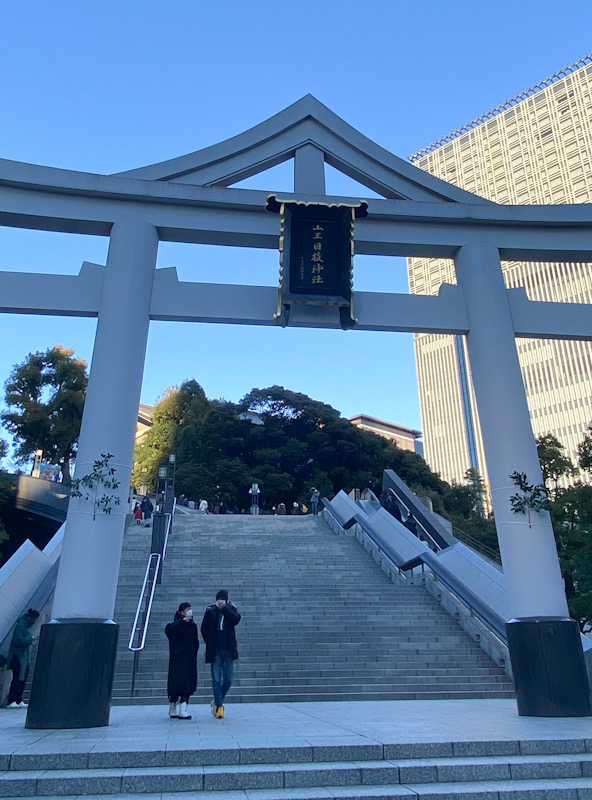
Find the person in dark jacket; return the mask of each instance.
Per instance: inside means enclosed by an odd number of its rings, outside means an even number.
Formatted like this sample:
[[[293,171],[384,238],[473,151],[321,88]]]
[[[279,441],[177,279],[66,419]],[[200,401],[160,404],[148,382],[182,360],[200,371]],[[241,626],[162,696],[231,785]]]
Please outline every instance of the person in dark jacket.
[[[27,704],[23,702],[23,694],[27,678],[29,673],[30,653],[33,637],[30,630],[39,617],[39,612],[34,609],[28,609],[28,611],[18,619],[13,634],[7,658],[7,667],[12,670],[13,676],[9,691],[7,702],[7,707],[12,709],[27,708]]]
[[[206,646],[205,662],[211,665],[212,684],[214,698],[212,702],[212,713],[217,718],[224,718],[224,699],[232,685],[234,673],[234,663],[238,658],[238,651],[235,630],[236,625],[240,622],[241,616],[237,609],[229,600],[228,590],[222,589],[216,593],[216,602],[206,608],[201,626],[201,633]]]
[[[174,621],[166,626],[165,632],[169,642],[169,664],[167,686],[167,691],[170,703],[169,712],[169,717],[187,720],[193,718],[187,712],[187,706],[191,695],[197,690],[197,657],[199,646],[197,627],[193,619],[193,614],[190,603],[183,601],[175,614]]]
[[[154,507],[152,503],[148,497],[144,496],[140,506],[143,514],[146,527],[149,527],[152,514]]]

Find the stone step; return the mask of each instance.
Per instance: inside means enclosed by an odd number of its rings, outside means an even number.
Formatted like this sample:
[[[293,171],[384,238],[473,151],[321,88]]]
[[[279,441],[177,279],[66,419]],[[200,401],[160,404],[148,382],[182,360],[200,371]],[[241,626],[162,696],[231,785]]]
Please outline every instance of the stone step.
[[[485,678],[503,680],[508,678],[503,674],[499,674],[499,670],[494,667],[475,668],[468,672],[466,667],[462,668],[444,668],[440,669],[428,668],[410,669],[367,666],[361,670],[337,668],[330,672],[331,677],[337,681],[362,674],[368,678],[387,678],[405,680],[409,677],[440,677],[444,678],[467,677],[477,680]],[[327,675],[326,670],[297,667],[278,671],[273,665],[267,664],[258,668],[248,667],[241,659],[236,674],[241,680],[252,679],[292,679],[300,681],[314,679],[322,675]],[[163,663],[162,670],[151,670],[145,669],[145,665],[141,662],[137,675],[144,678],[161,679],[166,678],[168,665]],[[201,670],[209,672],[208,665],[201,665]],[[130,661],[129,668],[130,675],[132,665]]]
[[[420,680],[400,682],[390,680],[386,681],[378,679],[373,681],[365,680],[362,675],[336,682],[328,680],[323,676],[317,679],[309,679],[305,682],[284,679],[270,680],[259,680],[255,679],[245,682],[239,678],[234,681],[231,697],[238,693],[243,694],[247,693],[254,694],[262,692],[268,694],[278,693],[282,694],[317,693],[325,692],[358,694],[370,691],[382,693],[394,692],[453,691],[505,691],[513,688],[509,683],[489,681],[461,681],[453,679],[448,681],[436,679],[430,681]],[[162,696],[166,689],[166,678],[162,680],[143,679],[136,677],[135,692],[154,693],[157,697]],[[131,680],[117,680],[114,684],[114,691],[128,691],[131,685]],[[209,671],[203,671],[199,676],[198,685],[204,687],[211,685]]]
[[[322,692],[291,692],[284,694],[266,694],[263,690],[259,693],[247,693],[233,687],[232,692],[229,696],[229,703],[298,703],[379,701],[383,702],[393,700],[489,700],[514,697],[513,689],[497,689],[490,691],[484,691],[465,689],[449,690],[425,687],[419,692],[402,691],[398,692],[390,690],[385,692],[373,691],[373,686],[362,692],[346,692],[340,693],[323,688]],[[154,705],[155,701],[161,700],[166,697],[164,685],[159,692],[134,693],[133,698],[129,692],[114,695],[114,704],[125,705]],[[195,702],[209,704],[212,699],[211,688],[199,687],[205,693],[201,699],[197,694],[192,697]]]
[[[47,768],[48,756],[37,761],[38,767],[31,769],[13,768],[0,774],[0,797],[103,795],[238,791],[262,789],[277,790],[310,788],[356,787],[349,796],[376,796],[375,789],[366,794],[370,786],[391,791],[384,796],[396,796],[395,787],[407,788],[409,798],[415,793],[420,797],[454,795],[459,787],[467,798],[469,792],[499,792],[502,784],[504,791],[515,798],[529,788],[554,792],[557,798],[570,797],[557,794],[559,790],[577,790],[572,796],[578,798],[578,789],[592,792],[592,754],[439,758],[375,760],[367,759],[304,762],[232,763],[197,764],[183,752],[176,764],[174,753],[166,754],[166,765],[122,766],[122,753],[118,753],[119,767],[109,766],[110,757],[103,757],[101,767],[63,768],[64,758],[53,762],[54,766]],[[500,796],[482,793],[482,797]]]
[[[147,702],[162,697],[168,665],[168,651],[163,631],[179,601],[186,597],[192,602],[199,625],[201,610],[212,602],[219,585],[227,585],[244,617],[237,632],[241,657],[233,693],[236,702],[334,699],[508,696],[512,683],[421,587],[392,583],[354,538],[333,535],[322,518],[265,518],[261,520],[190,515],[176,517],[167,550],[162,584],[157,587],[149,630],[136,681],[137,699]],[[132,525],[126,529],[115,615],[122,627],[116,671],[116,694],[121,701],[129,692],[133,655],[126,649],[150,544],[150,532]],[[208,691],[209,669],[201,664],[203,645],[200,654],[200,686]],[[219,564],[218,577],[209,570],[188,568],[188,564]],[[402,678],[392,667],[415,669],[415,674]],[[445,672],[447,668],[457,670],[455,677]]]
[[[199,800],[332,800],[393,800],[398,797],[407,800],[588,800],[592,795],[592,778],[573,778],[552,780],[527,780],[518,782],[512,781],[491,781],[470,783],[387,785],[304,787],[267,790],[249,790],[245,792],[227,791],[199,791]],[[145,800],[147,794],[119,793],[120,800]],[[175,800],[195,800],[196,792],[175,792]],[[78,795],[49,795],[45,800],[77,800]],[[165,799],[165,794],[152,794],[154,800]],[[8,796],[7,800],[17,800]]]
[[[386,681],[378,679],[370,681],[361,675],[349,679],[331,680],[330,676],[300,681],[296,679],[278,679],[264,680],[253,678],[246,680],[239,677],[233,683],[232,697],[237,693],[262,693],[270,694],[277,693],[286,694],[303,692],[308,693],[320,693],[329,691],[335,693],[356,693],[367,692],[370,687],[373,692],[418,692],[439,690],[444,691],[454,690],[481,691],[505,691],[513,689],[509,682],[484,680],[443,680],[436,677],[430,680]],[[160,680],[135,677],[135,692],[153,693],[157,696],[162,696],[166,689],[166,677]],[[129,693],[131,680],[115,680],[114,691]],[[204,687],[211,685],[209,673],[204,672],[198,679],[198,685]]]
[[[179,766],[337,762],[408,762],[416,764],[432,761],[444,764],[467,758],[512,760],[518,758],[537,761],[556,757],[588,761],[592,758],[592,739],[581,737],[472,740],[426,740],[384,743],[374,742],[349,744],[347,734],[336,744],[260,745],[239,746],[227,732],[229,718],[222,722],[213,720],[209,714],[185,723],[167,718],[168,707],[162,706],[162,719],[165,723],[164,732],[159,719],[159,730],[167,740],[167,734],[181,737],[182,747],[174,747],[174,740],[168,739],[168,747],[160,747],[161,739],[149,741],[136,737],[125,742],[117,735],[103,738],[97,728],[89,745],[89,736],[83,732],[79,741],[74,731],[64,741],[61,736],[42,741],[31,749],[23,749],[18,745],[0,753],[0,772],[66,769],[88,769]],[[212,738],[205,747],[200,741],[200,730],[207,725],[209,731],[217,730],[215,738],[223,735],[226,747],[212,747]],[[117,714],[117,725],[122,727],[125,717]]]

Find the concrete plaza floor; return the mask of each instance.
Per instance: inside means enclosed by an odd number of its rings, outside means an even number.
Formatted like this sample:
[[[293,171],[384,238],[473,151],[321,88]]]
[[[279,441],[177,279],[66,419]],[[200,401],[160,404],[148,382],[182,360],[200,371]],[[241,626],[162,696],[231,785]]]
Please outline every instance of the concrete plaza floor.
[[[236,704],[228,703],[224,720],[213,719],[208,705],[200,704],[190,706],[192,721],[169,720],[167,706],[113,706],[109,727],[72,730],[29,730],[24,727],[26,712],[21,710],[0,709],[0,763],[10,755],[56,753],[79,755],[100,766],[100,753],[153,754],[185,750],[250,749],[256,759],[255,750],[260,747],[262,760],[267,748],[315,748],[314,761],[347,756],[347,747],[366,745],[373,751],[383,745],[417,746],[418,752],[427,743],[450,743],[450,755],[471,755],[471,742],[522,742],[521,750],[531,750],[533,754],[543,754],[552,741],[565,741],[564,752],[592,751],[592,718],[530,718],[518,716],[515,701],[510,699],[416,701]]]

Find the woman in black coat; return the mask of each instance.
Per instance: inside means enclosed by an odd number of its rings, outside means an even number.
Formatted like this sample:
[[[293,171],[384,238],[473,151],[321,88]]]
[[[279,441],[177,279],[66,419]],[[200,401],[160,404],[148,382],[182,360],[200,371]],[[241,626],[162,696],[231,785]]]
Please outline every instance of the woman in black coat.
[[[191,716],[187,713],[187,705],[190,697],[197,689],[197,655],[199,647],[197,627],[193,619],[193,614],[190,603],[185,602],[180,604],[179,608],[175,615],[174,621],[166,626],[165,632],[169,642],[169,664],[167,688],[170,703],[169,714],[171,718],[185,719],[190,720]]]

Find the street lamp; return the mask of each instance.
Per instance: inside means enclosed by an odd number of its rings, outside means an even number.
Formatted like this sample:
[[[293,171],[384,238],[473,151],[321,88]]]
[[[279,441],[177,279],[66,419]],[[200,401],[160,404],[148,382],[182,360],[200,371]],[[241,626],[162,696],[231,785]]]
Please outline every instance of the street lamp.
[[[161,494],[164,495],[164,493],[161,488],[163,482],[166,489],[166,483],[168,467],[165,465],[159,467],[158,471],[157,494],[157,510],[162,512],[162,509],[160,501]]]
[[[166,481],[164,495],[164,509],[166,513],[172,513],[174,503],[174,499],[175,489],[174,491],[175,473],[176,457],[175,453],[170,453],[168,459]]]
[[[251,504],[250,511],[251,515],[259,515],[259,499],[260,491],[258,483],[253,483],[249,490],[249,494],[251,498]]]

